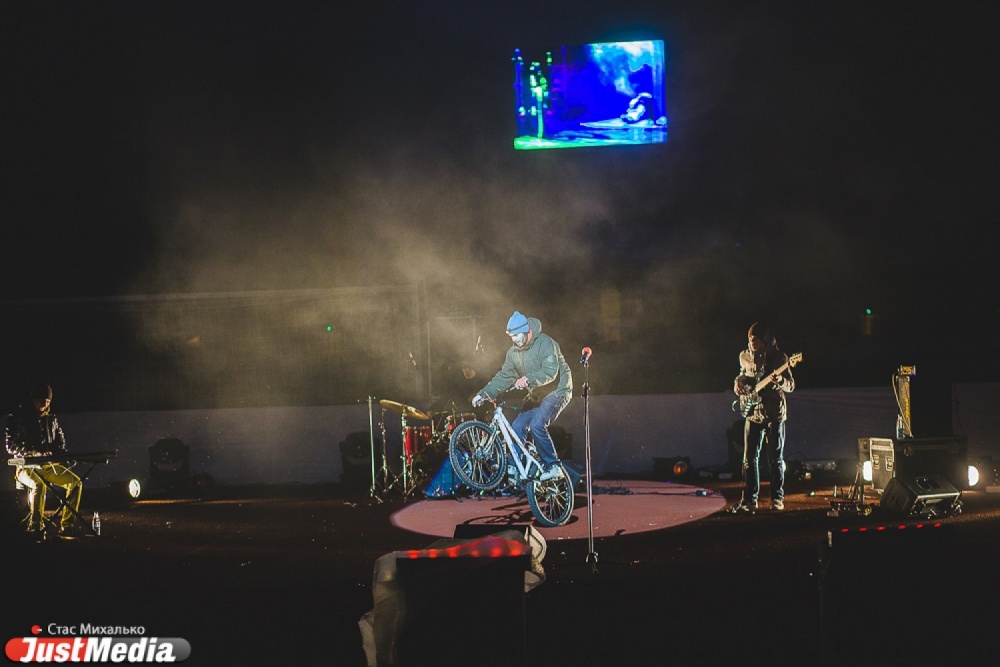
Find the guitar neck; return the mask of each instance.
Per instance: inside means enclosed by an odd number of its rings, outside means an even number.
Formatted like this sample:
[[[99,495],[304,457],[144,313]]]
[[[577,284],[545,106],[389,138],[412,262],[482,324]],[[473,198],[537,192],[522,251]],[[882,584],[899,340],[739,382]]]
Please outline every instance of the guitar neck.
[[[771,383],[771,377],[774,375],[783,373],[788,367],[790,363],[786,362],[776,370],[771,373],[757,384],[755,388],[755,392],[758,392],[765,388],[767,385]]]

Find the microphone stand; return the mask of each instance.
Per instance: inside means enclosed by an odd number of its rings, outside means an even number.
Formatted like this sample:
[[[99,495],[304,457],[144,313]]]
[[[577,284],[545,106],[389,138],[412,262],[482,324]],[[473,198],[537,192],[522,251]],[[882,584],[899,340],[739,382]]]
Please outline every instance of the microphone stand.
[[[588,554],[585,562],[591,563],[593,573],[597,571],[598,555],[594,548],[593,508],[592,489],[591,448],[589,410],[589,353],[581,359],[585,369],[585,379],[582,387],[585,407],[584,416],[585,446],[585,468],[588,523]]]
[[[367,398],[369,418],[371,457],[371,478],[370,497],[381,502],[377,495],[376,469],[375,456],[374,420],[372,403],[373,398],[370,394]]]

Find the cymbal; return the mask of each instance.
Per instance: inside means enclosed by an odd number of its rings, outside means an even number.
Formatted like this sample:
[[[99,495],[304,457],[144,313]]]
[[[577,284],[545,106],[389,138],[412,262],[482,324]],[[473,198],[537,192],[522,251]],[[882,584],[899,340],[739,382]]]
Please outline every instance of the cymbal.
[[[412,418],[426,420],[431,418],[427,414],[411,406],[384,399],[379,402],[383,407]]]

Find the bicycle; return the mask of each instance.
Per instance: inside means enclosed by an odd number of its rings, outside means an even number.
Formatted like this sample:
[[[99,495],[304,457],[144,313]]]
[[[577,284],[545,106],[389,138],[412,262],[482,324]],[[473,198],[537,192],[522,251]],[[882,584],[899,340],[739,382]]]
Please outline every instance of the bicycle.
[[[544,527],[558,527],[566,524],[571,517],[574,507],[573,483],[565,467],[560,464],[561,474],[545,481],[537,479],[544,468],[531,442],[522,442],[503,413],[504,402],[492,400],[495,406],[493,416],[489,424],[476,420],[464,422],[455,428],[449,443],[449,456],[454,472],[461,481],[473,489],[481,491],[494,489],[506,479],[508,485],[525,490],[530,509],[538,522]]]

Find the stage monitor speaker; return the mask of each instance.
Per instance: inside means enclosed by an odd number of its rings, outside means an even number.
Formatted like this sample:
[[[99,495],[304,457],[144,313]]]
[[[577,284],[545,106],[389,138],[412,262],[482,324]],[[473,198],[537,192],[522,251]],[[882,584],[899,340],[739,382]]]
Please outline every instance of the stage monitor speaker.
[[[911,477],[897,476],[890,480],[881,497],[880,508],[894,514],[904,517],[914,517],[929,518],[948,517],[961,511],[960,493],[943,475],[919,475]]]

